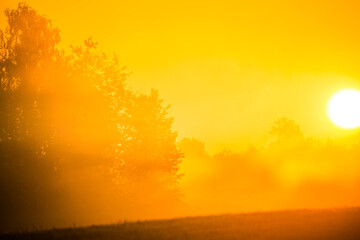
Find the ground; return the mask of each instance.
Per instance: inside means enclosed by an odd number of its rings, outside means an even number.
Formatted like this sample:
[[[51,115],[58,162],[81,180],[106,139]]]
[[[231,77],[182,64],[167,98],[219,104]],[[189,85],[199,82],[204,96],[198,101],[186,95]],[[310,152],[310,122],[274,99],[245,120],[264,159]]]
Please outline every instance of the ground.
[[[14,233],[0,236],[3,239],[69,239],[76,240],[80,239],[93,240],[121,239],[132,240],[194,239],[201,240],[226,240],[230,239],[259,240],[267,239],[280,240],[284,239],[289,240],[295,239],[332,240],[338,239],[345,240],[351,240],[360,239],[360,208],[349,208],[345,209],[317,210],[296,210],[259,213],[231,214],[215,216],[205,216],[153,221],[129,222],[114,225],[94,226],[78,228],[56,229],[33,232]]]

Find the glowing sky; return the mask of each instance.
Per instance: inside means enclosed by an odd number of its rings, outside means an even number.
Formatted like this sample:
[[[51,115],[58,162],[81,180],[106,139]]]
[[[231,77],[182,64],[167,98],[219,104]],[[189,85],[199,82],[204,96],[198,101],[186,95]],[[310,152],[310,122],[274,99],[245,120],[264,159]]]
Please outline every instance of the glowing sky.
[[[326,109],[327,102],[333,93],[342,88],[360,88],[360,33],[359,29],[360,17],[358,13],[359,5],[356,1],[271,1],[178,1],[116,1],[112,0],[94,1],[70,1],[28,0],[28,4],[40,13],[48,16],[61,31],[62,45],[79,44],[91,35],[107,53],[115,52],[119,54],[121,61],[133,73],[128,81],[129,86],[141,92],[149,92],[150,88],[156,88],[167,103],[171,104],[170,114],[176,119],[174,127],[179,133],[180,137],[195,137],[205,141],[209,151],[216,151],[224,147],[231,148],[241,148],[251,143],[256,144],[266,142],[267,134],[274,121],[283,116],[293,119],[300,125],[305,135],[325,138],[343,136],[354,133],[336,128],[327,118]],[[3,0],[0,6],[1,11],[7,7],[15,8],[18,1],[10,0]],[[0,23],[2,29],[5,24],[5,17],[1,14]]]

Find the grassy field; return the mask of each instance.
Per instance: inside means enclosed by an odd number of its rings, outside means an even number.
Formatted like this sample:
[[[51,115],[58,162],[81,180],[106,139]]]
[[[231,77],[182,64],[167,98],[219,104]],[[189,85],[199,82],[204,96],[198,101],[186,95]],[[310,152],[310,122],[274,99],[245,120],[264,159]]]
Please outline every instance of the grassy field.
[[[360,239],[360,208],[349,208],[347,209],[321,210],[306,210],[240,214],[231,214],[227,215],[194,217],[165,220],[123,223],[114,225],[94,226],[79,228],[58,229],[34,232],[21,233],[17,233],[2,235],[0,239],[76,239],[97,240],[116,239],[137,240],[188,239],[219,240],[236,239],[253,240],[270,239],[274,240],[289,239],[296,239],[331,240],[335,239],[344,240]]]

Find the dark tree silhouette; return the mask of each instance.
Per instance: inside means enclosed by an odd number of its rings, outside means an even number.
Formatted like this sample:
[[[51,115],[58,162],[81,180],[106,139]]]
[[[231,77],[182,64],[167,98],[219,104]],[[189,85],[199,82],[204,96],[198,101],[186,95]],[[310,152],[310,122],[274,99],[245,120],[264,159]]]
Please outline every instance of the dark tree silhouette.
[[[50,130],[44,126],[41,121],[45,116],[40,112],[47,104],[43,96],[48,93],[48,88],[53,84],[53,79],[47,73],[56,63],[61,56],[60,52],[55,49],[60,40],[59,31],[51,26],[51,22],[47,19],[36,14],[36,12],[25,4],[21,3],[16,10],[6,10],[5,14],[8,20],[8,25],[5,31],[0,31],[0,72],[1,86],[0,90],[1,106],[0,112],[1,116],[1,126],[0,137],[1,141],[17,141],[25,142],[29,145],[33,145],[35,135],[48,134]],[[35,151],[39,154],[43,153],[46,143],[42,142],[36,141],[37,145]]]
[[[17,9],[4,11],[8,21],[7,29],[0,31],[0,164],[0,189],[1,201],[1,223],[23,224],[17,220],[24,217],[24,222],[36,224],[37,219],[25,220],[36,215],[45,219],[54,213],[48,209],[62,209],[61,195],[71,192],[86,203],[90,196],[102,195],[119,200],[119,205],[126,203],[120,199],[138,199],[151,205],[163,199],[175,199],[177,195],[178,169],[181,155],[176,144],[176,133],[171,129],[173,120],[166,115],[168,107],[164,107],[155,89],[148,95],[140,95],[126,88],[125,81],[128,75],[115,56],[111,58],[97,50],[97,43],[90,39],[86,40],[84,46],[72,48],[71,54],[67,54],[56,47],[60,41],[59,30],[53,27],[50,20],[38,14],[25,3],[20,3]],[[106,202],[97,202],[97,209]],[[83,193],[78,196],[77,191]]]
[[[54,180],[54,165],[48,158],[47,152],[52,140],[52,133],[51,124],[46,110],[50,108],[51,98],[48,97],[54,82],[52,75],[55,69],[61,66],[62,53],[55,49],[60,40],[59,31],[51,26],[51,21],[39,15],[32,9],[22,2],[15,10],[6,9],[5,14],[7,18],[8,26],[4,31],[0,31],[0,77],[1,81],[0,92],[0,164],[1,178],[0,182],[1,200],[0,207],[2,212],[0,221],[3,227],[10,226],[14,224],[23,224],[28,221],[27,216],[34,214],[43,214],[46,208],[52,205],[54,198],[58,195],[51,185]],[[48,204],[44,205],[43,198],[47,198]]]

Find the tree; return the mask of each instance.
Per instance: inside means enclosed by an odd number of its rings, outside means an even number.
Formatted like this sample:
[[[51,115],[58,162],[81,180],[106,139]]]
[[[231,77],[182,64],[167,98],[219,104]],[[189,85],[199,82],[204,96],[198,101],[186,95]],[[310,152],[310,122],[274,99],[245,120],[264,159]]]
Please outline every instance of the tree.
[[[116,144],[113,145],[113,156],[114,154],[112,169],[117,184],[125,191],[136,197],[136,201],[147,206],[143,211],[153,210],[151,214],[158,214],[158,210],[169,204],[172,205],[178,196],[178,181],[182,175],[177,174],[182,155],[176,144],[176,140],[177,134],[171,130],[172,118],[167,117],[167,111],[168,107],[162,107],[162,100],[159,99],[157,91],[152,90],[150,95],[131,95],[126,103],[125,107],[119,117],[123,120],[118,126],[118,136]],[[158,204],[162,201],[162,205]]]
[[[292,120],[290,120],[284,117],[283,117],[276,121],[270,132],[275,138],[275,140],[272,144],[273,147],[277,146],[279,148],[284,150],[288,148],[294,147],[299,145],[299,144],[304,142],[304,137],[302,132],[299,126]]]
[[[168,107],[162,107],[163,100],[159,99],[158,92],[153,89],[149,95],[135,93],[126,88],[125,80],[128,75],[124,67],[120,67],[116,55],[111,60],[104,54],[96,53],[97,44],[91,38],[85,41],[85,48],[79,47],[73,47],[73,54],[71,62],[72,70],[72,77],[76,79],[85,79],[91,82],[101,96],[107,107],[103,113],[107,116],[100,121],[105,124],[106,129],[101,129],[102,133],[107,132],[106,137],[107,143],[106,152],[111,165],[111,171],[117,184],[127,191],[131,189],[148,189],[152,191],[161,189],[173,191],[176,187],[180,176],[177,172],[182,155],[176,144],[177,133],[171,130],[173,119],[167,116]]]
[[[57,60],[62,55],[55,49],[60,40],[59,31],[51,26],[51,21],[39,15],[25,4],[21,3],[16,10],[4,10],[8,21],[8,25],[5,31],[0,31],[0,73],[1,85],[0,90],[1,106],[0,110],[1,118],[1,126],[0,137],[1,141],[25,141],[29,143],[35,132],[43,134],[49,130],[41,131],[39,120],[44,117],[39,112],[45,103],[42,100],[42,96],[45,92],[47,86],[51,85],[52,79],[47,76],[39,74],[40,70],[46,66],[47,69],[54,65]],[[44,142],[38,144],[35,151],[40,154],[45,146]]]
[[[141,201],[159,205],[158,201],[162,199],[176,198],[178,181],[180,176],[177,172],[182,155],[176,144],[176,132],[171,130],[173,119],[167,116],[168,107],[164,106],[155,89],[148,95],[137,94],[127,88],[125,82],[128,75],[125,68],[120,66],[117,56],[109,57],[97,50],[97,43],[90,39],[86,40],[84,46],[74,47],[69,55],[57,48],[60,41],[59,29],[53,28],[50,20],[38,14],[25,3],[20,3],[17,9],[4,11],[8,21],[7,29],[0,31],[0,159],[0,195],[4,196],[0,203],[1,210],[6,213],[0,220],[13,216],[12,223],[17,224],[16,216],[30,213],[45,217],[46,206],[52,206],[52,209],[61,209],[63,203],[58,200],[64,193],[83,198],[84,202],[89,199],[88,194],[106,195],[119,200],[119,204],[126,204],[121,198],[130,198],[135,195]],[[100,202],[90,202],[98,207],[105,204]],[[4,206],[9,206],[12,201],[14,208],[3,209]],[[111,192],[113,185],[117,185],[117,191]],[[77,196],[77,192],[84,193]]]

